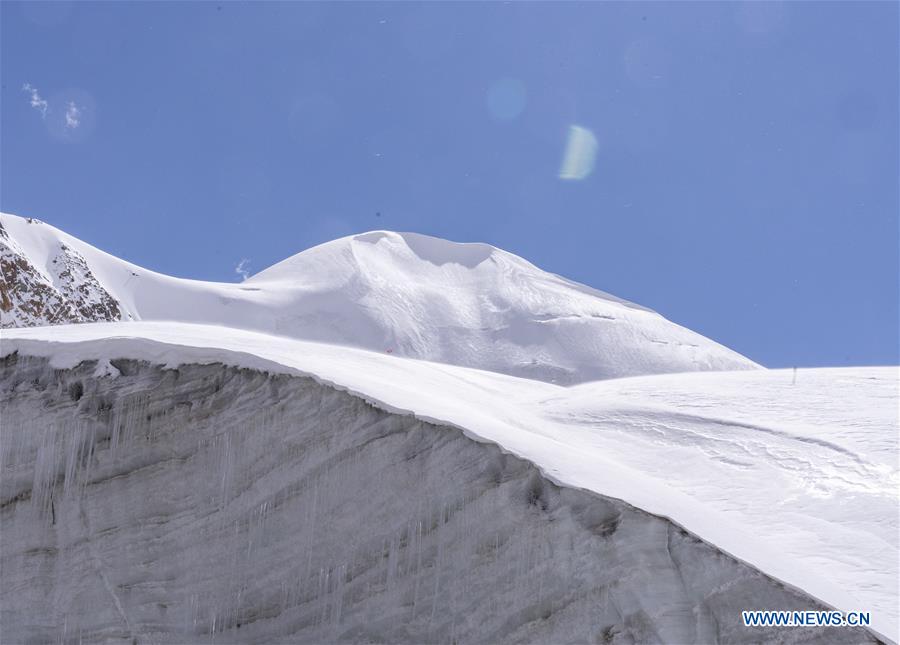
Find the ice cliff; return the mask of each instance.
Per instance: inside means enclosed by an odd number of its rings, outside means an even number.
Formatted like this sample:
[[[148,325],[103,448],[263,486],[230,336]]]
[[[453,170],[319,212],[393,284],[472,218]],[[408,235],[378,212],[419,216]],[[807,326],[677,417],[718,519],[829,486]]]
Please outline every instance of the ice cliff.
[[[130,643],[333,642],[555,643],[876,642],[872,632],[847,629],[745,629],[739,623],[741,609],[755,607],[822,608],[822,603],[747,566],[669,521],[609,497],[555,485],[528,462],[466,436],[458,429],[384,411],[353,395],[306,378],[214,364],[185,364],[171,370],[139,360],[85,361],[65,370],[52,367],[47,359],[11,353],[1,360],[0,391],[4,430],[0,498],[3,642],[126,642]]]

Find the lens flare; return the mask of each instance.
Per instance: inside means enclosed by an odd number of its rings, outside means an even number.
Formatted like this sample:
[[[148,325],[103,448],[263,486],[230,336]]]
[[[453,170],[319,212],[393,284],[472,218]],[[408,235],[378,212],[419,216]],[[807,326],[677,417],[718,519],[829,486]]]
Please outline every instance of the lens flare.
[[[560,178],[566,180],[581,180],[590,175],[594,167],[598,143],[596,138],[590,129],[575,125],[570,125],[567,142],[559,174]]]

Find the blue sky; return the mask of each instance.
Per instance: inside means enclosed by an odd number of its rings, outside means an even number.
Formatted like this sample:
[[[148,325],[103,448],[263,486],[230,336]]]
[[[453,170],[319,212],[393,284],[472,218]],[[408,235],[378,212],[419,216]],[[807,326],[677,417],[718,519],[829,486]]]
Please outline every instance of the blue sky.
[[[769,366],[898,363],[898,211],[898,4],[892,2],[724,3],[241,3],[0,3],[2,15],[0,205],[3,211],[39,217],[107,251],[159,271],[184,277],[236,281],[235,266],[246,257],[252,273],[316,243],[355,232],[385,228],[495,244],[557,273],[644,304]],[[571,125],[590,130],[598,141],[593,172],[578,181],[558,176]]]

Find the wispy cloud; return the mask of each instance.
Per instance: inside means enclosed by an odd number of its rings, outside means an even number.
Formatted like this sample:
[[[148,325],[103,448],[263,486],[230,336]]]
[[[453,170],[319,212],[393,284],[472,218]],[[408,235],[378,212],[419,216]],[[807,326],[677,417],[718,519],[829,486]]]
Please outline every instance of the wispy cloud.
[[[241,276],[242,280],[246,280],[250,274],[248,269],[249,263],[249,259],[243,258],[238,264],[235,268],[235,273]]]
[[[81,110],[74,101],[68,101],[65,116],[65,124],[67,129],[75,129],[81,124]]]
[[[49,108],[48,102],[41,97],[37,89],[29,83],[25,83],[22,88],[22,91],[28,93],[30,100],[30,105],[41,113],[42,118],[45,118]]]

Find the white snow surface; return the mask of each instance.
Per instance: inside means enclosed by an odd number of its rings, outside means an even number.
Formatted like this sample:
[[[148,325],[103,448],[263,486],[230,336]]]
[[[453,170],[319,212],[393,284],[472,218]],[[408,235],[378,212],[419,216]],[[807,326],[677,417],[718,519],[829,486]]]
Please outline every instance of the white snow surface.
[[[841,610],[872,611],[873,629],[898,642],[900,470],[898,461],[898,367],[878,367],[798,370],[774,370],[656,375],[586,383],[570,388],[491,372],[222,327],[174,323],[133,322],[89,324],[1,331],[0,352],[49,357],[56,368],[70,367],[84,360],[98,360],[103,377],[116,378],[109,359],[131,358],[169,365],[213,362],[305,376],[363,397],[383,409],[461,428],[475,440],[491,442],[536,464],[554,482],[620,499],[671,520],[724,551]],[[291,268],[278,266],[269,274],[258,275],[260,285]]]
[[[43,222],[0,213],[0,222],[36,268],[49,276],[52,262],[62,243],[80,253],[101,285],[119,302],[123,320],[160,320],[222,325],[303,339],[351,346],[403,356],[477,368],[562,384],[569,384],[616,377],[675,372],[759,368],[753,361],[648,309],[544,271],[516,256],[486,244],[452,242],[419,234],[378,231],[341,238],[299,253],[239,283],[219,283],[175,278],[150,271],[107,254]]]

